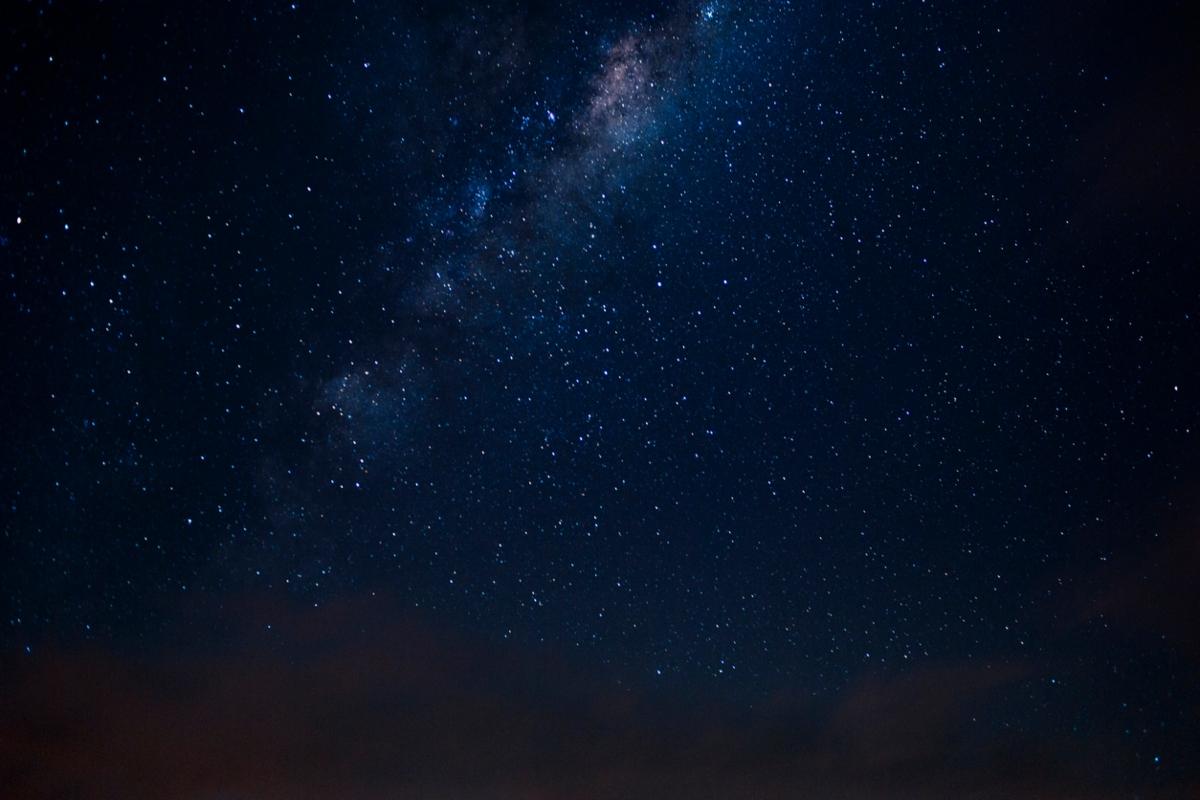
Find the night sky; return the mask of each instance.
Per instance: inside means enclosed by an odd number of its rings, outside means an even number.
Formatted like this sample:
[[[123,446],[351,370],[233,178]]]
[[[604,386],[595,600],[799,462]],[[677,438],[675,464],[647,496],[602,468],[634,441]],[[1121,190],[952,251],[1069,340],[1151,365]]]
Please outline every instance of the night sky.
[[[0,45],[0,795],[16,798],[680,799],[1200,798],[1200,272],[1200,73],[1186,3],[844,2],[168,2],[149,4],[8,0]]]

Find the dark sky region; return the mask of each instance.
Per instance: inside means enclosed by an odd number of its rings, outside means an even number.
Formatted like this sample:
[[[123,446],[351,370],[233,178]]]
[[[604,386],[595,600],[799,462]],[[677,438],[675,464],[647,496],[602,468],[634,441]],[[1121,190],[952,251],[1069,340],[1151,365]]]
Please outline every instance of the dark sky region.
[[[0,795],[8,798],[470,800],[709,798],[1122,800],[1200,797],[1200,283],[1196,189],[1200,120],[1195,39],[1184,2],[465,2],[10,2],[3,5],[0,55]]]

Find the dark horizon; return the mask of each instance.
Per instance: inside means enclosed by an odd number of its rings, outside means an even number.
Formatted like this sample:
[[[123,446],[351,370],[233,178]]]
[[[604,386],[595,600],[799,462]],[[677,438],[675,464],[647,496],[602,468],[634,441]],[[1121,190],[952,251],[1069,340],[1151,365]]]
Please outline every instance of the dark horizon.
[[[0,255],[4,445],[0,468],[0,796],[18,798],[514,798],[1115,799],[1200,798],[1200,369],[1197,61],[1185,4],[729,2],[205,3],[147,8],[20,1],[2,11]]]

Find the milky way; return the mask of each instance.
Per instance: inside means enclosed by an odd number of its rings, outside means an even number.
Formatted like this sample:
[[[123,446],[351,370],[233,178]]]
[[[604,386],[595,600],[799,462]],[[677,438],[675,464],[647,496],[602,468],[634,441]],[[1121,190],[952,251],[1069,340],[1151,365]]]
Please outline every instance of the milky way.
[[[611,226],[611,196],[625,192],[624,183],[645,166],[638,161],[669,121],[664,118],[680,95],[696,89],[719,43],[721,23],[715,4],[697,8],[684,4],[663,22],[652,20],[625,34],[601,52],[597,69],[571,110],[543,110],[549,135],[533,151],[501,168],[491,165],[482,171],[505,177],[498,187],[475,178],[456,193],[462,200],[453,213],[453,230],[427,231],[434,243],[425,253],[397,255],[410,281],[401,292],[385,298],[391,313],[429,332],[438,345],[460,348],[453,352],[431,352],[411,342],[411,328],[372,344],[384,352],[357,359],[318,391],[312,413],[336,419],[327,438],[313,445],[338,449],[366,464],[365,449],[375,458],[390,445],[405,444],[423,404],[435,390],[451,391],[459,369],[480,369],[461,340],[450,341],[464,330],[493,341],[533,332],[551,316],[566,316],[557,298],[566,281],[561,272],[576,269],[576,253],[594,250],[596,231]],[[268,483],[268,494],[279,492],[277,480]]]

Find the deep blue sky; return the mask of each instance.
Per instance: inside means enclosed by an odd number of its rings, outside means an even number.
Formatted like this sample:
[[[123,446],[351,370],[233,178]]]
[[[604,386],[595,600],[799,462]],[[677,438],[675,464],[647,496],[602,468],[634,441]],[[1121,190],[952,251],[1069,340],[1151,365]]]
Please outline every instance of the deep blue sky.
[[[0,465],[0,646],[9,702],[0,707],[0,766],[30,798],[86,787],[130,795],[130,774],[146,775],[145,796],[382,796],[474,792],[500,796],[817,796],[1183,797],[1197,788],[1197,424],[1196,61],[1179,2],[1132,10],[1119,3],[712,3],[210,3],[142,8],[21,2],[6,10],[0,102],[0,258],[4,443]],[[168,770],[181,752],[227,764],[256,751],[271,768]],[[415,738],[433,742],[412,765],[385,757]],[[271,709],[261,730],[238,715],[250,696]],[[113,731],[71,732],[87,718],[113,719]],[[163,745],[153,725],[192,732]],[[340,736],[325,730],[323,709],[338,709]]]

